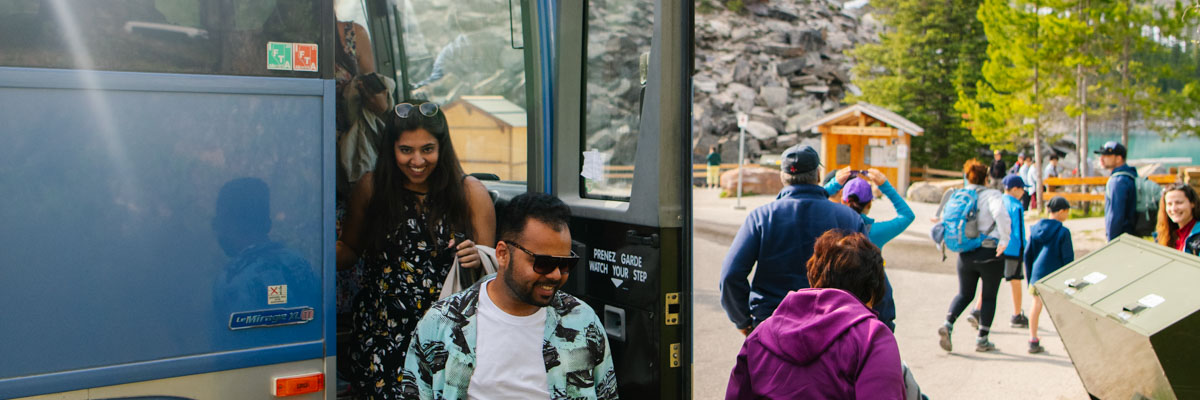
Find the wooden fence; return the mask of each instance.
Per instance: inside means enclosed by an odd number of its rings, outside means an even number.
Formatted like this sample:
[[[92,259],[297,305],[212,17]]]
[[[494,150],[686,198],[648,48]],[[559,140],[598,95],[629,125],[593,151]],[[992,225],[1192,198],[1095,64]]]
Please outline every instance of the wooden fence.
[[[1046,178],[1044,185],[1048,187],[1049,191],[1042,193],[1047,199],[1060,196],[1071,202],[1103,201],[1105,198],[1105,193],[1092,193],[1089,186],[1103,186],[1107,184],[1109,177],[1100,177]],[[1162,174],[1160,175],[1151,175],[1146,178],[1163,186],[1177,181],[1178,177],[1173,174]],[[1059,190],[1055,190],[1055,188],[1071,187],[1081,187],[1088,188],[1081,192],[1070,192]]]
[[[956,179],[961,179],[963,175],[961,171],[944,170],[925,167],[917,167],[910,170],[910,178],[912,182],[933,180]]]
[[[605,177],[608,179],[632,179],[634,175],[634,166],[630,165],[609,165],[605,167]],[[693,164],[693,178],[705,178],[707,173],[707,165],[703,163]],[[720,165],[721,172],[737,169],[737,163],[725,163]],[[777,168],[777,166],[765,166],[757,164],[744,164],[748,168],[758,167],[773,168]]]

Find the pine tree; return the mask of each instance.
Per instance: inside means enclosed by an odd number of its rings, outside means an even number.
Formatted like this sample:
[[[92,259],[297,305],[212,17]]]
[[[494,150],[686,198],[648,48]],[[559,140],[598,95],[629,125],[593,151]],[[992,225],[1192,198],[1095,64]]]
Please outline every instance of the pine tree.
[[[981,0],[952,0],[940,2],[930,2],[919,0],[877,0],[870,3],[876,10],[876,16],[886,28],[877,44],[860,45],[849,54],[856,59],[853,83],[862,89],[862,95],[851,97],[849,101],[866,101],[889,109],[925,128],[925,134],[913,138],[912,163],[955,170],[965,159],[977,156],[981,146],[962,124],[960,113],[953,108],[959,92],[974,93],[986,40],[982,26],[974,16]]]

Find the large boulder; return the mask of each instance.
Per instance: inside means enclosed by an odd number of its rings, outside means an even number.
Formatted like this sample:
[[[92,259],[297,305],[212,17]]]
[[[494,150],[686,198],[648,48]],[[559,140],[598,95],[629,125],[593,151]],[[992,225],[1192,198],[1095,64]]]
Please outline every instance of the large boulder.
[[[780,87],[766,86],[768,87],[761,87],[759,91],[759,96],[763,99],[765,104],[768,108],[775,109],[783,107],[787,105],[789,94],[788,88]]]
[[[751,135],[760,140],[766,140],[778,136],[779,132],[771,126],[762,122],[751,120],[745,125],[746,132]]]
[[[752,194],[776,194],[784,187],[780,177],[780,173],[778,169],[759,167],[744,167],[742,173],[744,179],[742,189],[743,195]],[[720,179],[722,188],[729,196],[736,196],[738,183],[738,169],[732,169],[722,173]]]
[[[962,180],[948,180],[944,181],[922,181],[911,184],[907,192],[906,197],[910,200],[919,202],[936,204],[940,203],[942,196],[947,190],[961,188],[962,184]]]

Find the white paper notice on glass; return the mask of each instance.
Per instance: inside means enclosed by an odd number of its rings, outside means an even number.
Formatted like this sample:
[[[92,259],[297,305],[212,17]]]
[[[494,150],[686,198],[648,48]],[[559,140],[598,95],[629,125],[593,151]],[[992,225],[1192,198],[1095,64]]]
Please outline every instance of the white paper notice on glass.
[[[900,159],[907,159],[908,157],[908,146],[904,144],[898,144],[897,147],[897,158]]]
[[[604,176],[604,167],[605,155],[597,150],[593,149],[588,151],[582,152],[584,159],[580,175],[585,178],[596,181],[602,180]]]

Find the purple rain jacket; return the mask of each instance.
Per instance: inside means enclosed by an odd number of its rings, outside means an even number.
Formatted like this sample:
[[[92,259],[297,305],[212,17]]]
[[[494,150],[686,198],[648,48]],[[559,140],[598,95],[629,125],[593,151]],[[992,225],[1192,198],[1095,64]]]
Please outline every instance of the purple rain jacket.
[[[739,354],[727,388],[726,399],[904,399],[904,381],[898,345],[892,333],[870,310],[850,293],[836,289],[803,289],[788,294],[772,316],[759,325],[746,340]]]

